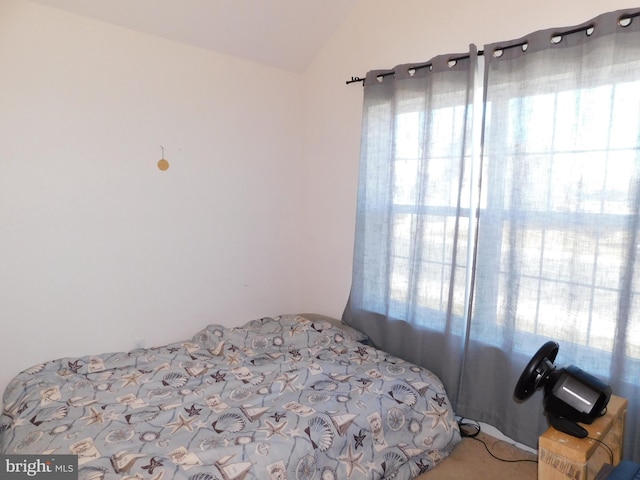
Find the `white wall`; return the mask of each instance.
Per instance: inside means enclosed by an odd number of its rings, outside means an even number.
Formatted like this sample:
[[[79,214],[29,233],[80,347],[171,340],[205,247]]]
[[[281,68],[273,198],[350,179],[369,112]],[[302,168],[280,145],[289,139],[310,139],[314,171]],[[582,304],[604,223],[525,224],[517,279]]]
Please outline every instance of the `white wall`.
[[[132,348],[134,340],[145,339],[148,346],[189,338],[208,323],[237,324],[257,317],[299,311],[300,245],[300,172],[303,77],[86,19],[24,0],[2,0],[0,11],[0,390],[17,371],[47,359]],[[162,155],[161,144],[171,167],[163,173],[155,165]]]
[[[519,38],[536,30],[580,24],[602,13],[633,6],[630,2],[619,0],[578,0],[525,2],[510,0],[489,0],[482,2],[467,0],[427,1],[423,0],[361,0],[348,19],[325,47],[306,73],[305,98],[305,169],[303,182],[306,188],[304,210],[306,218],[303,273],[304,283],[302,303],[306,309],[339,317],[347,300],[351,276],[362,101],[362,84],[345,85],[345,81],[353,76],[364,76],[368,70],[392,68],[398,64],[423,62],[439,54],[467,52],[470,42],[482,48],[484,44]]]

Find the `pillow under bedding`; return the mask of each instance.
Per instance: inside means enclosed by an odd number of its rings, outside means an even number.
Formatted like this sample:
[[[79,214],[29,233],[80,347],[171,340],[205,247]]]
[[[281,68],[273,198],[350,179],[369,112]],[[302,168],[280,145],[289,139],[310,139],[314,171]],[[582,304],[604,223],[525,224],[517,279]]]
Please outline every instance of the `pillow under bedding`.
[[[313,322],[318,322],[323,321],[331,323],[335,327],[340,328],[344,333],[345,338],[362,343],[366,344],[369,340],[368,336],[364,333],[344,323],[339,319],[320,314],[308,313],[303,313],[299,315]]]

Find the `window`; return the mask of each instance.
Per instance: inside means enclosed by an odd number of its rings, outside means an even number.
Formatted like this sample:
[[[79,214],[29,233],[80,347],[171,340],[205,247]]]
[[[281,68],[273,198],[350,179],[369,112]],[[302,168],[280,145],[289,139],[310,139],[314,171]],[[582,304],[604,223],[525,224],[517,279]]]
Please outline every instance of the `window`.
[[[376,164],[367,186],[367,195],[371,195],[366,214],[372,219],[366,233],[369,244],[374,244],[379,236],[381,223],[389,230],[388,271],[379,272],[378,249],[369,250],[372,255],[363,262],[363,269],[371,268],[363,288],[366,308],[379,313],[386,313],[395,318],[404,318],[413,311],[425,328],[443,328],[450,314],[458,317],[457,328],[462,329],[467,304],[468,276],[467,258],[469,246],[470,212],[472,189],[468,178],[465,174],[471,161],[471,147],[460,153],[459,148],[470,134],[470,129],[460,130],[460,125],[466,125],[469,112],[466,91],[462,90],[455,95],[431,98],[423,94],[410,96],[396,103],[386,101],[369,108],[367,148],[377,155],[382,148],[388,148],[392,161],[382,155],[373,159],[369,165]],[[388,188],[390,193],[389,203],[376,201],[373,193]],[[385,135],[391,125],[379,119],[384,116],[393,120],[393,137]],[[424,111],[425,102],[435,106],[427,115]],[[460,259],[451,267],[451,257]],[[426,155],[431,159],[427,164],[422,160]],[[382,289],[390,291],[388,296],[381,294]],[[453,284],[448,281],[452,277],[456,278]],[[383,168],[386,172],[382,175],[378,175]],[[448,305],[452,305],[452,311],[448,312]]]
[[[507,111],[505,134],[498,149],[513,152],[507,158],[485,150],[484,167],[486,174],[478,207],[480,222],[487,218],[495,225],[480,248],[492,264],[491,295],[485,294],[475,300],[494,316],[484,332],[484,340],[490,344],[507,322],[513,322],[524,346],[534,337],[548,337],[606,351],[613,350],[616,320],[611,308],[619,296],[625,231],[634,211],[629,199],[630,182],[620,181],[639,168],[636,140],[640,131],[640,117],[633,114],[640,106],[640,81],[510,99],[502,109]],[[454,317],[457,332],[462,334],[468,301],[468,276],[472,257],[469,240],[473,231],[472,201],[477,194],[469,173],[473,160],[468,147],[461,158],[459,147],[464,141],[467,105],[451,105],[425,112],[413,107],[424,105],[424,99],[418,96],[395,107],[384,105],[384,112],[396,111],[390,178],[391,188],[389,270],[386,274],[390,298],[380,295],[378,278],[365,287],[368,309],[402,319],[412,314],[424,327],[440,330]],[[627,356],[640,359],[640,309],[632,309],[632,335],[627,347]],[[509,265],[515,254],[521,267],[515,277]],[[516,281],[519,286],[515,298],[506,286]],[[373,134],[378,143],[384,137],[374,128]],[[492,182],[496,170],[500,171],[500,182]],[[487,105],[487,122],[491,122],[491,106]],[[372,210],[370,214],[386,214],[386,210]],[[637,287],[632,293],[638,303]],[[382,107],[372,113],[377,118]],[[373,258],[366,264],[377,265]],[[573,299],[567,309],[567,298]]]
[[[512,320],[524,346],[532,340],[528,334],[564,341],[607,352],[614,349],[617,317],[615,311],[624,289],[626,262],[630,255],[629,226],[637,214],[632,182],[640,168],[638,149],[640,125],[637,113],[640,109],[640,82],[636,81],[510,99],[501,111],[508,111],[505,134],[495,151],[511,153],[506,157],[488,150],[484,163],[487,179],[480,216],[494,219],[489,239],[479,248],[490,248],[497,296],[477,298],[477,302],[493,302],[497,329]],[[640,360],[640,335],[629,335],[625,355]],[[640,333],[640,310],[631,308],[629,323],[632,330]],[[632,303],[638,304],[638,282],[631,289]],[[515,282],[519,285],[515,290],[506,286]],[[503,179],[492,183],[494,175]],[[518,262],[516,272],[510,262]],[[496,332],[491,328],[487,340]]]

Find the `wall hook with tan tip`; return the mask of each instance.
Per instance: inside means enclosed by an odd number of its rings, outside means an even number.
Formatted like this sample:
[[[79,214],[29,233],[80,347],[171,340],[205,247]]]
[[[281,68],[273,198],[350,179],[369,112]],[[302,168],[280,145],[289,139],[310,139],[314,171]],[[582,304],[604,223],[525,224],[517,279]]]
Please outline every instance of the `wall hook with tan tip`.
[[[162,158],[158,161],[157,165],[160,170],[164,171],[168,169],[169,167],[169,163],[164,157],[164,148],[161,144],[160,147],[162,151]]]

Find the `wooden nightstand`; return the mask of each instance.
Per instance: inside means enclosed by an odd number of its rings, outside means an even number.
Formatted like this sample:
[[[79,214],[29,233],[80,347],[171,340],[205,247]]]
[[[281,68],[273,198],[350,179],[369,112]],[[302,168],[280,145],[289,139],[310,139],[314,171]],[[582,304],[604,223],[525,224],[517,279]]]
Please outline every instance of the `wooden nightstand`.
[[[621,459],[625,420],[628,400],[615,396],[611,396],[605,415],[595,420],[591,425],[581,424],[589,432],[588,436],[601,442],[587,438],[581,439],[570,436],[551,427],[539,438],[538,463],[538,480],[593,480],[603,464],[613,461],[613,465],[617,465]],[[613,457],[607,448],[599,443],[604,442],[611,450]]]

